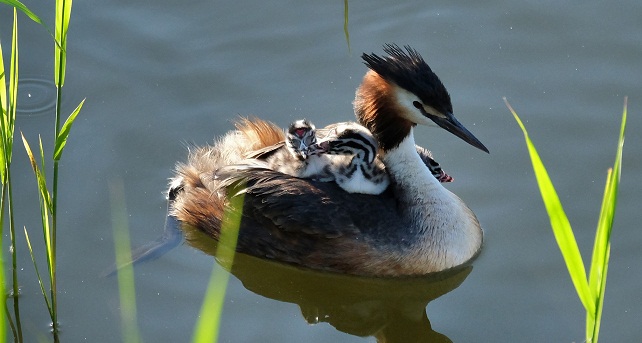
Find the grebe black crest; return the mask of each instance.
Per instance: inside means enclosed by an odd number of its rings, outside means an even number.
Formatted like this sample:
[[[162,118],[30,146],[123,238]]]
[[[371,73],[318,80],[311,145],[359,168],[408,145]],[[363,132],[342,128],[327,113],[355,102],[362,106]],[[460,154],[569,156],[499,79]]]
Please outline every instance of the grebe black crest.
[[[354,106],[357,121],[371,133],[378,148],[377,157],[384,165],[391,182],[387,191],[376,195],[349,193],[333,182],[323,182],[291,176],[269,168],[254,166],[239,169],[227,168],[253,156],[270,155],[263,150],[286,139],[284,132],[268,122],[257,120],[229,133],[212,145],[192,150],[186,163],[179,164],[171,185],[174,199],[170,201],[170,216],[176,218],[188,242],[199,246],[194,237],[208,235],[214,245],[219,237],[223,215],[230,207],[229,197],[241,191],[245,194],[242,216],[236,250],[246,254],[309,268],[358,275],[381,276],[420,275],[462,265],[474,258],[481,248],[483,233],[477,218],[461,199],[443,187],[434,171],[427,166],[426,153],[419,150],[414,141],[415,126],[434,123],[483,151],[489,150],[454,117],[450,97],[444,86],[416,50],[409,48],[402,49],[395,45],[385,45],[386,57],[367,53],[362,56],[369,69],[356,92]],[[362,154],[362,161],[367,162],[375,156],[366,148],[367,140],[353,140],[339,139],[334,148],[338,152]],[[317,145],[323,136],[317,131]]]

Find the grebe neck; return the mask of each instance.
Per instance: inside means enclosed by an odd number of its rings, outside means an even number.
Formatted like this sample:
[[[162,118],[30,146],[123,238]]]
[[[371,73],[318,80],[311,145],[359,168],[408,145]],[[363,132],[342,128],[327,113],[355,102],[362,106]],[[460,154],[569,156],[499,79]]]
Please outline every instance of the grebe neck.
[[[411,218],[411,230],[418,233],[417,250],[417,258],[429,262],[439,264],[446,268],[463,263],[474,257],[481,247],[483,234],[479,223],[476,217],[460,198],[442,186],[425,165],[416,152],[414,137],[411,129],[409,134],[397,147],[384,152],[382,157],[391,178],[393,190],[398,203],[398,207],[404,217]]]

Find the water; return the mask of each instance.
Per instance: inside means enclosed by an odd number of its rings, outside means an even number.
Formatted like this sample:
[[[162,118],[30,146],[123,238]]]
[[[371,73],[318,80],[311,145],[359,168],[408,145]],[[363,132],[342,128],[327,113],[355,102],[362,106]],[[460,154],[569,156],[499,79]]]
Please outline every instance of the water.
[[[61,165],[59,251],[60,314],[64,341],[120,342],[117,280],[98,277],[114,261],[108,184],[123,181],[133,243],[143,244],[161,235],[166,207],[162,193],[175,162],[185,159],[187,143],[205,144],[230,129],[234,116],[254,114],[282,125],[305,116],[320,125],[351,119],[351,99],[365,71],[359,57],[362,52],[381,52],[382,43],[409,44],[420,52],[450,90],[457,118],[492,151],[487,156],[440,129],[422,127],[417,130],[417,142],[433,150],[436,159],[456,181],[446,186],[473,208],[485,228],[485,247],[469,276],[457,289],[429,303],[427,313],[432,329],[457,342],[483,341],[576,342],[584,340],[584,314],[551,233],[529,163],[521,133],[501,99],[505,95],[525,121],[564,203],[585,258],[589,257],[606,171],[613,161],[624,95],[630,96],[629,121],[618,210],[615,223],[601,337],[603,341],[630,342],[641,340],[638,328],[642,303],[637,286],[642,282],[638,201],[641,188],[640,128],[642,28],[640,2],[585,2],[507,3],[498,1],[461,3],[408,1],[394,4],[381,0],[350,4],[350,51],[343,34],[343,4],[339,2],[155,2],[85,1],[74,3],[68,49],[69,57],[63,104],[67,114],[84,98],[88,99],[71,133]],[[136,268],[138,323],[145,341],[187,341],[191,335],[214,259],[187,246],[181,246],[162,258]],[[232,278],[225,304],[221,336],[222,342],[371,342],[376,340],[345,333],[325,323],[308,325],[299,306],[249,292],[237,278]],[[52,78],[52,43],[44,29],[20,16],[21,78],[44,84]],[[46,311],[23,239],[19,233],[23,321],[29,342],[48,332]],[[19,144],[13,157],[17,227],[27,226],[33,239],[38,237],[37,195],[31,170]],[[17,125],[34,147],[40,133],[48,146],[52,140],[52,114],[20,115]],[[0,35],[6,55],[10,47],[11,10],[0,6]],[[29,0],[24,3],[52,24],[53,5]],[[48,106],[50,99],[37,106],[21,95],[25,108]]]

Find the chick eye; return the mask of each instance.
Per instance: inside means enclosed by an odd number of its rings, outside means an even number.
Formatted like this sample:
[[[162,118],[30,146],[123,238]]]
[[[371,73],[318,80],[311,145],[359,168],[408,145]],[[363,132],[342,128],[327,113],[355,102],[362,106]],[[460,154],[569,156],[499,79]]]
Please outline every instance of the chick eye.
[[[423,107],[423,106],[420,102],[416,101],[413,101],[413,106],[418,109],[422,109]]]

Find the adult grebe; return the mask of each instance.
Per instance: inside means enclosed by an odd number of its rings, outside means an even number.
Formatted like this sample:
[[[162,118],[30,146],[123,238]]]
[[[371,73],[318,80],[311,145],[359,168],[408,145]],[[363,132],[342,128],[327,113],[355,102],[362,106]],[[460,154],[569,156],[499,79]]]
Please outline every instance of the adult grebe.
[[[417,153],[413,133],[413,126],[433,122],[481,150],[489,151],[453,117],[450,97],[445,87],[419,54],[408,46],[405,51],[395,45],[385,45],[384,50],[389,56],[361,55],[369,69],[357,91],[354,106],[358,121],[372,132],[378,143],[381,155],[392,181],[388,191],[380,195],[366,195],[345,192],[335,184],[297,178],[272,170],[260,168],[245,168],[215,177],[216,169],[236,163],[250,152],[278,143],[283,140],[283,132],[269,123],[256,121],[226,135],[214,144],[191,151],[188,162],[177,166],[177,173],[170,186],[171,215],[179,221],[188,243],[193,236],[205,233],[218,241],[223,215],[229,205],[227,194],[246,193],[243,214],[236,250],[247,254],[315,269],[359,275],[384,276],[419,275],[447,269],[467,262],[477,254],[482,244],[482,230],[475,215],[457,196],[445,189],[431,173]],[[221,180],[237,180],[245,187],[229,191]]]

